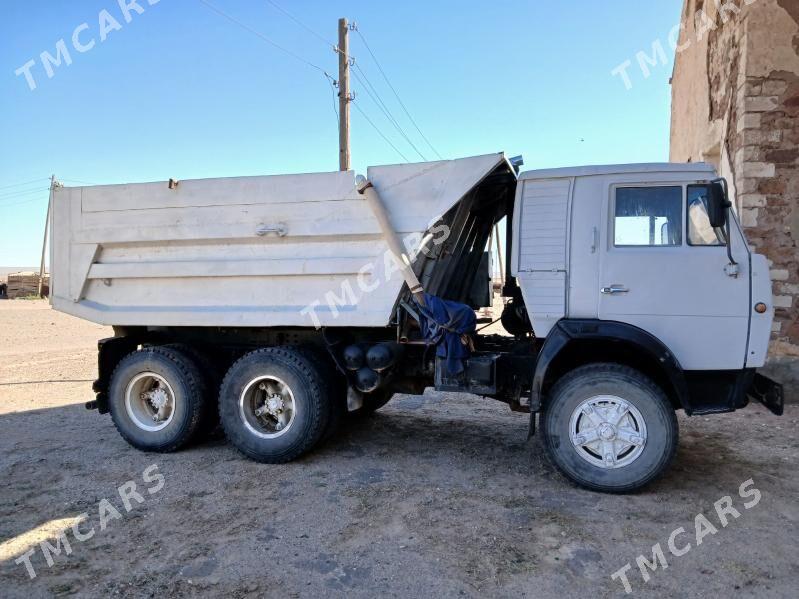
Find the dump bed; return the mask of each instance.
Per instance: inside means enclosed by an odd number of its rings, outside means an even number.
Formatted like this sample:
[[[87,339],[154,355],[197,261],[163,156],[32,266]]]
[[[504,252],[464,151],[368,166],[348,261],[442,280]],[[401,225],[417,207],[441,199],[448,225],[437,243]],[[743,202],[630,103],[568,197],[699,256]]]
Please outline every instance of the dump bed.
[[[385,265],[386,246],[377,221],[362,196],[357,193],[353,172],[184,180],[171,187],[167,182],[56,188],[51,201],[51,302],[55,309],[105,325],[198,326],[386,326],[404,282],[398,271]],[[392,226],[402,237],[421,234],[506,159],[501,153],[455,160],[368,168],[368,176],[385,204]]]

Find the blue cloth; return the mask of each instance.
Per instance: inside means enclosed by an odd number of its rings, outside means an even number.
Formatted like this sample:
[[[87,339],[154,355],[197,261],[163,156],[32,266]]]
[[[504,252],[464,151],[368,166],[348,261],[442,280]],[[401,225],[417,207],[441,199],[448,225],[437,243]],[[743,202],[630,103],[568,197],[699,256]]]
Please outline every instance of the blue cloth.
[[[428,345],[436,345],[436,356],[446,359],[446,368],[449,375],[457,375],[464,371],[463,360],[470,356],[470,350],[461,340],[461,335],[474,333],[476,326],[476,318],[474,310],[469,306],[464,304],[439,298],[425,293],[425,306],[417,304],[421,317],[420,327],[423,336]]]

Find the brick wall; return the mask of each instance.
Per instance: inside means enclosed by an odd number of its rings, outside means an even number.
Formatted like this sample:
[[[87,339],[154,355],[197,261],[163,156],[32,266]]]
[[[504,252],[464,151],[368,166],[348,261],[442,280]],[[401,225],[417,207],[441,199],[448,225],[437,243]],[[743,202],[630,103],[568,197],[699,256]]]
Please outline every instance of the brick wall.
[[[769,259],[773,284],[775,315],[770,356],[777,362],[784,357],[799,358],[799,148],[799,0],[754,0],[748,3],[738,2],[740,12],[729,12],[726,19],[715,10],[716,3],[699,4],[686,0],[680,44],[688,43],[687,49],[676,54],[673,80],[671,159],[675,161],[711,161],[731,183],[737,199],[736,208],[750,244]],[[697,23],[705,23],[704,31],[697,30]],[[707,15],[698,15],[699,10],[707,10]],[[708,19],[715,25],[707,28]]]
[[[767,77],[747,77],[743,102],[744,111],[738,121],[740,147],[735,161],[740,168],[737,185],[741,207],[740,214],[750,245],[770,259],[775,311],[772,353],[799,356],[799,271],[797,245],[799,238],[799,76],[786,72],[774,72]]]

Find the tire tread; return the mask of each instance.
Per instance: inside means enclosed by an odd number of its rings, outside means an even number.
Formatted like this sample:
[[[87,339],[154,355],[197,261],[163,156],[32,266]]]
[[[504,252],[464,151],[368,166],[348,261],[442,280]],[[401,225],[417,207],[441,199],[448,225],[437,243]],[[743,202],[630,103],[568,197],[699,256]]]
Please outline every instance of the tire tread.
[[[291,461],[310,451],[321,439],[325,431],[329,414],[327,413],[329,402],[320,370],[313,360],[302,351],[290,346],[278,346],[252,350],[233,363],[223,379],[220,389],[220,399],[219,404],[220,416],[227,439],[239,452],[253,460],[264,463],[283,463]],[[264,357],[274,358],[296,370],[302,377],[309,388],[309,393],[320,398],[320,401],[310,402],[315,411],[311,414],[309,430],[302,437],[302,441],[283,451],[265,455],[250,450],[243,441],[247,432],[225,425],[222,403],[227,400],[225,390],[236,382],[234,378],[242,364],[259,360]]]
[[[186,401],[190,416],[174,436],[173,441],[157,445],[150,445],[146,446],[123,430],[118,421],[119,416],[113,406],[113,402],[110,402],[112,420],[116,429],[128,443],[139,449],[161,453],[168,453],[178,450],[192,440],[201,422],[205,392],[205,386],[202,376],[197,367],[184,353],[165,346],[150,346],[131,352],[118,363],[112,374],[110,388],[114,388],[114,381],[121,371],[131,363],[151,355],[161,356],[172,363],[183,378],[183,382],[187,388],[187,395],[195,401]],[[195,398],[201,398],[198,402]]]
[[[578,479],[561,466],[555,456],[556,449],[546,432],[546,423],[550,414],[550,402],[545,403],[542,415],[542,429],[543,444],[548,461],[563,475],[577,484],[591,490],[614,494],[623,494],[636,491],[646,486],[663,473],[669,466],[675,457],[678,445],[678,425],[675,412],[671,403],[663,390],[648,377],[639,371],[623,364],[609,363],[593,363],[579,367],[560,378],[548,393],[549,397],[555,397],[565,388],[579,379],[596,374],[608,374],[617,376],[629,383],[642,387],[654,396],[668,411],[670,423],[670,440],[667,453],[663,455],[657,467],[647,476],[632,484],[611,487],[594,483],[584,479]]]

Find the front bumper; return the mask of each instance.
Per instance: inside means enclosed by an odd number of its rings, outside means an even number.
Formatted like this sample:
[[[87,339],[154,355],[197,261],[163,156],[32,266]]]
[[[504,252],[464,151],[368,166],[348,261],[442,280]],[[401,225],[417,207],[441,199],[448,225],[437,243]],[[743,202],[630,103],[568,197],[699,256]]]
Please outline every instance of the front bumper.
[[[760,402],[774,414],[780,416],[784,414],[784,399],[783,386],[769,378],[759,373],[755,373],[754,377],[750,386],[747,391],[747,396]]]

